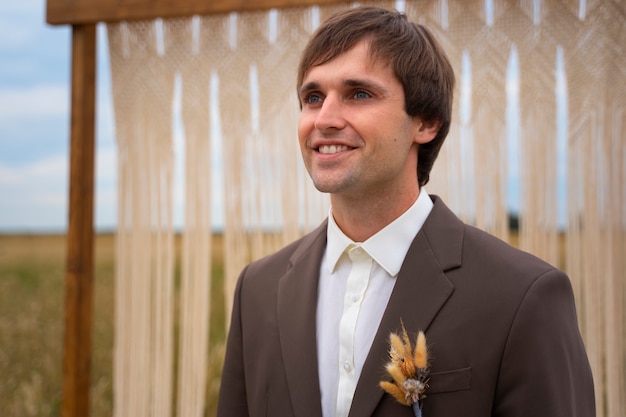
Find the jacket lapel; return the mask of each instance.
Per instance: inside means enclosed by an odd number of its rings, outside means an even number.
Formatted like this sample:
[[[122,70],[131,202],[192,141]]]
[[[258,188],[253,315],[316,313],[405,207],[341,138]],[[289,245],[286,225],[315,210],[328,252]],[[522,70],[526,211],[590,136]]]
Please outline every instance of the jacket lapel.
[[[463,224],[436,196],[432,196],[435,205],[423,227],[414,240],[400,271],[393,291],[367,358],[358,383],[350,412],[348,417],[370,416],[385,393],[377,384],[382,379],[389,379],[384,371],[388,358],[388,337],[390,332],[398,332],[401,327],[401,319],[410,334],[422,330],[426,331],[438,312],[453,292],[455,286],[446,278],[445,271],[460,266],[463,234]]]
[[[280,281],[278,291],[278,324],[285,371],[295,416],[300,417],[318,417],[322,415],[317,359],[316,332],[316,316],[317,298],[320,264],[326,245],[326,221],[317,230],[305,237],[291,258],[290,267]]]

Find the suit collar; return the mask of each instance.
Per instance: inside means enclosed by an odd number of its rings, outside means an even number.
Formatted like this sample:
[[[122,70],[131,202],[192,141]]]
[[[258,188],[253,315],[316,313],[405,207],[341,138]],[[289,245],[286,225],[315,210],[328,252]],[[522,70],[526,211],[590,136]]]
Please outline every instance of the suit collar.
[[[429,244],[438,263],[443,271],[447,271],[461,266],[462,260],[462,249],[465,225],[458,218],[443,202],[438,196],[431,196],[434,206],[432,211],[424,225],[423,229],[423,233]]]
[[[278,291],[278,324],[285,371],[295,417],[322,416],[317,359],[316,324],[316,315],[318,284],[321,259],[326,246],[326,221],[314,231],[303,238],[290,260],[290,265],[284,276],[280,279]]]
[[[382,379],[389,379],[384,371],[388,356],[388,337],[390,332],[399,332],[402,321],[410,335],[416,335],[419,330],[426,331],[438,312],[454,291],[454,287],[445,274],[447,270],[460,266],[463,234],[463,224],[436,196],[432,196],[434,204],[433,210],[413,242],[398,276],[394,289],[365,363],[355,394],[349,417],[371,415],[384,394],[378,383]]]

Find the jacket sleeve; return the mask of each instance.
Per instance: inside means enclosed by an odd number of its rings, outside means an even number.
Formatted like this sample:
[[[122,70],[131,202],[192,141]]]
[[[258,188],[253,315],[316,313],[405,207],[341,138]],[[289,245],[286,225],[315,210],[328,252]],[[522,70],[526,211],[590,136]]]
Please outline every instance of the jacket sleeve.
[[[509,333],[500,368],[493,415],[500,417],[541,417],[545,416],[558,417],[595,417],[595,401],[592,374],[578,326],[573,293],[569,279],[562,271],[552,270],[537,278],[528,289],[519,306]]]
[[[241,301],[242,283],[245,269],[239,278],[235,291],[231,319],[230,329],[228,335],[217,410],[217,417],[249,417],[247,400],[243,354],[243,344],[241,316]]]

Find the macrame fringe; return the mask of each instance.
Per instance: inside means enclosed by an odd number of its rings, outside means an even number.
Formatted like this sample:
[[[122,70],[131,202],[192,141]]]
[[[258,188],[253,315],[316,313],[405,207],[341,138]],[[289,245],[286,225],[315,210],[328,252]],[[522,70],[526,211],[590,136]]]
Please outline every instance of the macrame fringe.
[[[315,227],[327,215],[328,198],[314,190],[300,160],[296,130],[298,115],[295,87],[295,73],[300,51],[318,23],[350,3],[340,5],[112,24],[108,27],[119,166],[119,209],[117,239],[115,353],[114,374],[114,417],[173,416],[204,416],[209,380],[209,338],[212,235],[216,205],[223,211],[226,318],[229,314],[236,276],[247,263],[281,247]],[[610,1],[582,2],[551,0],[532,2],[459,2],[422,0],[398,2],[361,2],[389,7],[401,6],[410,19],[430,26],[448,53],[458,78],[451,132],[432,173],[428,192],[441,195],[460,217],[564,269],[572,278],[581,328],[595,376],[598,416],[617,416],[626,407],[624,275],[626,268],[626,73],[621,62],[626,55],[624,3]],[[180,286],[176,289],[174,211],[182,197],[173,190],[176,174],[184,179]],[[519,200],[519,236],[510,233],[510,200]],[[223,180],[223,194],[215,195],[216,179]]]

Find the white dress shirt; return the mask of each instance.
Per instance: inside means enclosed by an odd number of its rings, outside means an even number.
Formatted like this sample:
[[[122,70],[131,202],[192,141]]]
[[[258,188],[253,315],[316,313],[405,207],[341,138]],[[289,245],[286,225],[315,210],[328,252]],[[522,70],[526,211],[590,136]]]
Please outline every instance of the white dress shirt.
[[[341,231],[333,219],[331,206],[329,211],[326,250],[321,262],[317,312],[317,335],[318,361],[323,417],[347,417],[361,371],[391,294],[398,274],[410,246],[432,209],[433,203],[423,187],[416,201],[408,210],[390,224],[362,243],[354,242]]]

